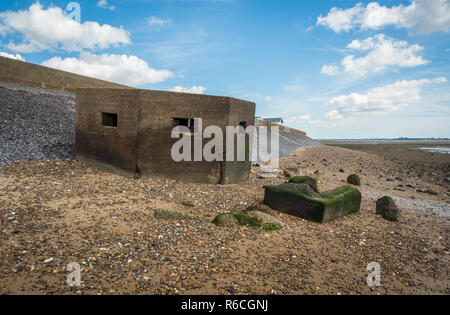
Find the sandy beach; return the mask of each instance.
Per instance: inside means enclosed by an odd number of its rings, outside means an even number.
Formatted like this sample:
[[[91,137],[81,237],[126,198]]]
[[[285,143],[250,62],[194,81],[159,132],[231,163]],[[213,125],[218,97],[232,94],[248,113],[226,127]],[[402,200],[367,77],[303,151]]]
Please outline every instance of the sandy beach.
[[[87,168],[72,160],[20,162],[0,166],[0,256],[0,294],[450,294],[449,262],[450,210],[449,184],[443,180],[448,175],[449,155],[416,151],[399,152],[371,147],[350,149],[326,146],[300,148],[281,160],[280,171],[274,178],[262,178],[259,166],[254,166],[248,183],[240,185],[221,186],[190,184],[158,179],[132,180]],[[353,173],[360,174],[362,181],[361,190],[363,199],[361,212],[324,224],[318,224],[281,213],[275,215],[284,225],[283,230],[270,232],[247,227],[226,228],[214,226],[210,221],[220,213],[243,210],[248,206],[262,202],[264,195],[263,185],[284,183],[283,169],[296,166],[303,175],[315,176],[322,191],[343,185],[347,176]],[[392,196],[402,210],[404,221],[396,223],[387,221],[375,214],[375,201],[383,195]],[[154,218],[155,209],[177,210],[202,216],[202,221],[175,221]],[[74,261],[81,265],[81,287],[69,287],[66,282],[67,265]],[[377,262],[381,267],[381,287],[367,286],[367,264]],[[420,192],[431,188],[437,195]],[[192,202],[194,207],[184,206],[186,201]]]

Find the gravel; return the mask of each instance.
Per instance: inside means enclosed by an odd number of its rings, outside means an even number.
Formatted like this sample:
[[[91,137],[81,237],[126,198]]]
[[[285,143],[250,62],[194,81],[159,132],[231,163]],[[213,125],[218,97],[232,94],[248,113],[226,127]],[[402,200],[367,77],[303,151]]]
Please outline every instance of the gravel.
[[[40,89],[24,87],[1,83],[0,88],[0,164],[5,164],[17,161],[46,160],[73,159],[75,152],[75,95],[71,94]]]
[[[280,170],[273,178],[259,179],[259,167],[253,167],[248,182],[237,185],[205,185],[153,178],[134,180],[86,167],[75,161],[37,161],[12,163],[0,167],[0,294],[231,294],[265,295],[275,292],[280,295],[305,294],[434,294],[449,295],[450,268],[450,217],[437,215],[438,206],[443,211],[448,208],[450,200],[444,193],[448,188],[425,182],[408,174],[393,163],[375,155],[333,147],[301,147],[289,156],[280,160]],[[331,190],[344,184],[347,175],[363,169],[362,203],[361,212],[323,224],[319,224],[277,212],[272,214],[283,223],[283,230],[270,232],[249,227],[218,227],[210,222],[220,213],[241,211],[252,205],[262,203],[264,196],[264,186],[281,184],[287,180],[281,170],[296,167],[302,175],[315,176],[321,191]],[[376,200],[383,195],[392,196],[404,216],[404,222],[390,222],[375,214]],[[414,189],[394,190],[398,182],[385,182],[388,177],[402,176],[405,181],[423,189],[429,187],[438,191],[440,196],[416,193]],[[366,268],[371,261],[381,265],[381,287],[368,287],[366,280],[370,272]],[[81,287],[71,287],[66,282],[68,274],[67,265],[77,262],[81,267]],[[170,219],[154,216],[160,210],[198,216],[205,220]],[[349,173],[339,173],[341,167]]]

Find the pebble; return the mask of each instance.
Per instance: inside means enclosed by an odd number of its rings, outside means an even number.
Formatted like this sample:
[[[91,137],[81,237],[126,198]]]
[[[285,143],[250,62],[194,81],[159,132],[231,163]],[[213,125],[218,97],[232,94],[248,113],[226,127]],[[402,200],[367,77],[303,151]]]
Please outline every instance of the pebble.
[[[0,164],[10,163],[15,161],[73,159],[75,152],[75,95],[66,93],[41,90],[32,88],[12,89],[0,82],[0,119],[2,123],[0,139]]]

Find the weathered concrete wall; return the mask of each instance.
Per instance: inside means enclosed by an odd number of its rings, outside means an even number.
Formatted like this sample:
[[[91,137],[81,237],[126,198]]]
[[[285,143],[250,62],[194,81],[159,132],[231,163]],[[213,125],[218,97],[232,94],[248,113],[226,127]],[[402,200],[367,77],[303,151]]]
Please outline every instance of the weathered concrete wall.
[[[138,153],[137,149],[138,121],[140,107],[139,104],[139,90],[131,89],[80,89],[77,93],[76,120],[76,158],[88,165],[123,175],[134,176],[136,173],[136,164]],[[118,118],[117,127],[106,127],[102,125],[102,112],[107,113],[117,113]]]
[[[240,122],[246,121],[248,125],[253,125],[254,119],[255,104],[226,97],[131,89],[78,89],[77,94],[77,157],[84,163],[117,173],[132,175],[136,173],[141,177],[159,177],[194,182],[217,184],[221,183],[226,184],[237,183],[248,179],[250,168],[250,162],[241,162],[233,164],[218,161],[210,162],[203,161],[175,162],[171,156],[172,145],[180,139],[171,139],[171,133],[174,127],[174,118],[185,118],[189,119],[202,118],[202,135],[205,128],[212,125],[221,127],[225,138],[226,128],[229,124],[238,126]],[[118,114],[118,128],[103,127],[101,120],[102,112]],[[191,134],[191,155],[194,160],[194,135]],[[207,143],[211,139],[202,139],[202,148]]]
[[[229,111],[229,98],[201,95],[154,91],[141,91],[142,114],[140,124],[139,145],[141,149],[138,164],[142,167],[142,176],[156,176],[195,182],[206,182],[214,184],[220,183],[221,177],[221,162],[215,162],[174,162],[171,157],[171,147],[180,139],[171,139],[171,132],[174,126],[173,118],[202,118],[203,126],[201,133],[207,125],[225,126]],[[194,147],[192,138],[191,155],[194,159]],[[201,148],[210,140],[204,139]]]
[[[126,88],[126,86],[71,73],[50,68],[25,62],[3,57],[0,57],[0,81],[15,84],[21,85],[75,93],[76,89],[84,87],[99,88],[105,87],[116,88]]]
[[[222,184],[230,184],[238,182],[242,182],[248,180],[249,175],[249,171],[251,168],[251,161],[250,148],[254,145],[250,144],[251,139],[248,134],[245,135],[245,147],[246,151],[245,153],[246,161],[238,161],[237,158],[238,146],[237,135],[234,136],[234,143],[235,161],[229,162],[224,162],[222,173]],[[254,115],[250,114],[255,112],[255,104],[237,99],[230,98],[230,107],[227,126],[238,126],[242,123],[245,123],[245,126],[254,126]]]

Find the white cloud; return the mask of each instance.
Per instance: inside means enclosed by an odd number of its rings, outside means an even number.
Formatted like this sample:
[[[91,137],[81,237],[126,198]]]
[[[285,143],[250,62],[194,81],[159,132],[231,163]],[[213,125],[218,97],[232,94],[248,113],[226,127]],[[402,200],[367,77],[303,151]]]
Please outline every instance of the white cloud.
[[[334,65],[325,65],[322,67],[321,74],[332,76],[339,74],[340,70],[338,66]]]
[[[0,52],[0,56],[8,58],[17,60],[22,61],[26,61],[24,57],[23,57],[19,54],[11,54],[4,52]]]
[[[2,36],[6,36],[7,31],[7,27],[4,25],[0,24],[0,35]]]
[[[287,92],[294,93],[300,93],[304,92],[305,88],[305,86],[300,84],[292,83],[294,84],[289,84],[283,87],[283,90]]]
[[[311,117],[308,115],[302,115],[298,116],[292,117],[286,120],[285,124],[289,126],[293,126],[298,125],[296,126],[307,123],[311,120]]]
[[[360,15],[363,10],[362,4],[357,4],[356,6],[350,9],[345,10],[334,7],[332,8],[326,17],[320,16],[318,18],[316,25],[320,25],[327,26],[333,30],[338,33],[342,31],[348,31],[355,27],[354,25],[355,23],[356,17]]]
[[[112,11],[115,9],[115,6],[111,6],[109,5],[107,0],[100,0],[99,2],[98,0],[97,6],[101,7],[102,8],[108,9]]]
[[[0,13],[0,28],[12,33],[17,32],[21,34],[24,41],[18,44],[11,42],[5,46],[11,50],[18,52],[35,52],[53,49],[61,49],[69,51],[79,51],[83,49],[102,49],[121,44],[126,44],[130,43],[130,38],[129,33],[122,28],[117,28],[106,24],[102,25],[96,22],[89,22],[79,23],[65,15],[62,9],[58,7],[51,7],[45,10],[39,1],[30,6],[28,10],[15,12],[9,11]]]
[[[412,0],[409,5],[403,5],[388,7],[382,6],[377,2],[371,2],[365,7],[360,3],[349,9],[332,8],[326,17],[319,16],[316,24],[326,26],[338,33],[345,31],[349,31],[359,26],[362,30],[371,29],[379,29],[386,26],[393,25],[400,28],[416,29],[420,32],[427,33],[438,31],[450,31],[450,0]]]
[[[202,86],[193,86],[189,88],[188,88],[181,86],[177,86],[170,90],[176,92],[188,93],[195,94],[203,94],[207,89],[206,87]]]
[[[135,56],[119,55],[107,54],[97,55],[86,52],[82,52],[79,58],[67,58],[63,59],[59,57],[55,57],[43,62],[42,65],[91,77],[133,86],[162,82],[173,77],[173,73],[168,70],[157,70],[150,68],[147,62]]]
[[[151,27],[152,26],[156,25],[159,26],[163,26],[163,25],[171,22],[173,20],[167,19],[166,20],[153,16],[148,19],[148,22]]]
[[[353,93],[332,98],[326,105],[336,107],[325,116],[324,120],[316,121],[317,123],[330,125],[343,124],[356,117],[379,115],[385,114],[400,110],[413,103],[418,103],[421,99],[421,86],[448,82],[445,77],[431,79],[412,80],[408,81],[398,81],[384,86],[373,88],[362,94],[358,93]]]
[[[380,34],[370,37],[362,41],[354,40],[346,47],[357,52],[368,52],[365,56],[359,57],[354,55],[349,55],[344,58],[341,63],[344,73],[357,77],[362,77],[370,73],[374,73],[381,72],[391,67],[410,68],[428,64],[429,61],[416,54],[423,50],[423,47],[416,45],[410,45],[405,41],[401,41],[393,38],[387,37],[383,34]],[[322,74],[335,75],[339,73],[339,67],[332,65],[324,65],[321,72]]]

